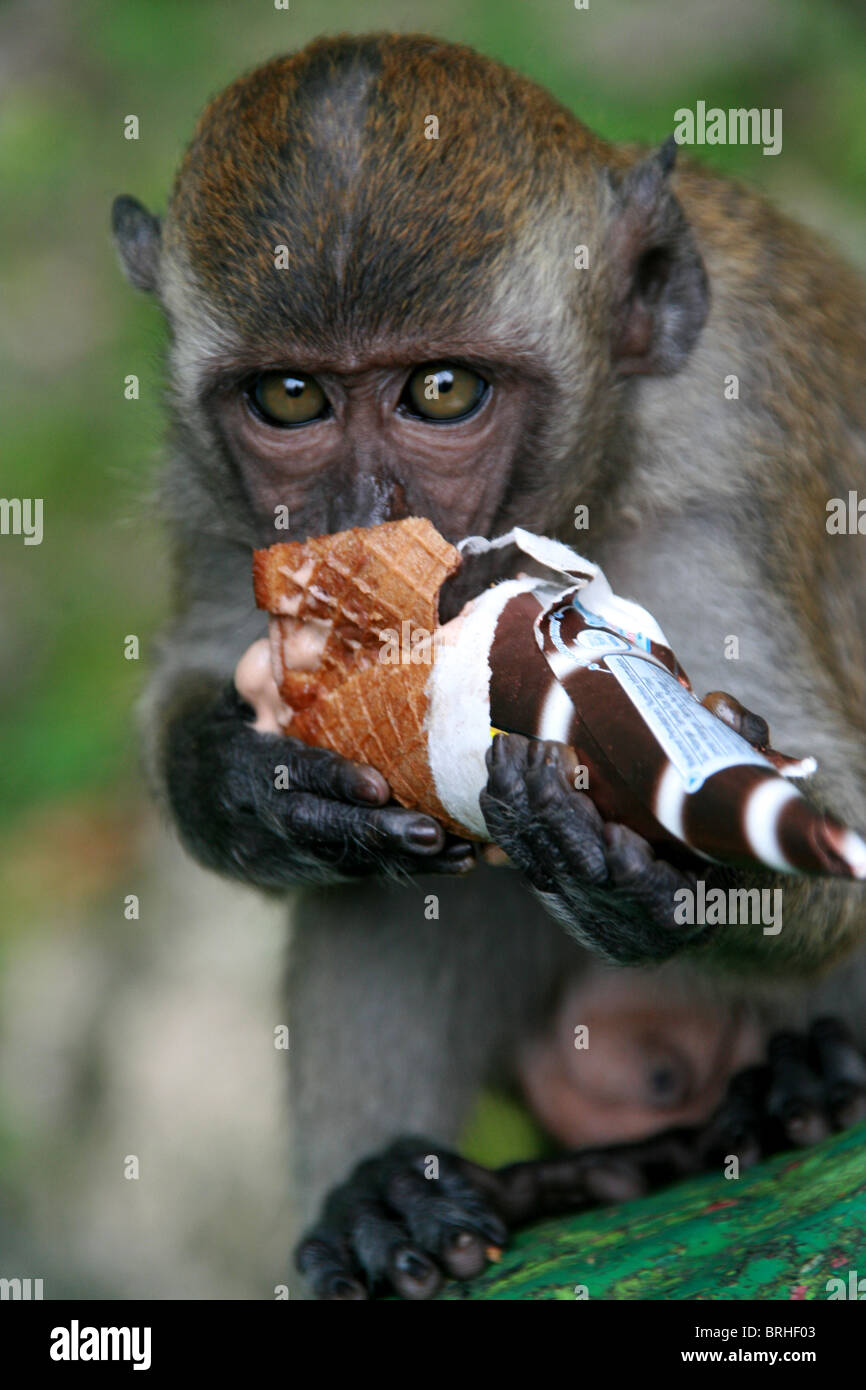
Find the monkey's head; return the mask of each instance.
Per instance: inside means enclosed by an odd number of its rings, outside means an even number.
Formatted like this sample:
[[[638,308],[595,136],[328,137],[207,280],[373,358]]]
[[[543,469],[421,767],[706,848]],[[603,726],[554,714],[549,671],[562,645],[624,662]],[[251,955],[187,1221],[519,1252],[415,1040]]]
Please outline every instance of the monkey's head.
[[[637,375],[675,373],[696,340],[707,314],[707,281],[694,237],[668,184],[675,151],[672,139],[649,157],[605,145],[537,85],[465,48],[414,35],[327,38],[242,77],[206,108],[179,171],[163,225],[130,197],[116,200],[113,225],[127,274],[137,287],[157,292],[170,323],[175,434],[215,502],[244,517],[245,543],[271,543],[276,505],[289,505],[293,538],[415,514],[427,516],[448,537],[497,532],[531,516],[555,530],[575,504],[592,498],[607,440]]]

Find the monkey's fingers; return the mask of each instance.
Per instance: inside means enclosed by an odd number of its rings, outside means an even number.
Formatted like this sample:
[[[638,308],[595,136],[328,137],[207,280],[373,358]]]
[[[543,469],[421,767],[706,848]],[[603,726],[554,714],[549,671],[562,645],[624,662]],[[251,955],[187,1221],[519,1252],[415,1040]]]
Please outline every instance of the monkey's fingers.
[[[322,847],[329,862],[335,863],[334,850],[343,861],[340,866],[351,872],[361,856],[360,868],[369,867],[369,853],[389,854],[391,869],[412,869],[414,860],[422,857],[426,871],[440,873],[465,873],[475,862],[475,849],[469,842],[447,834],[432,817],[387,804],[391,793],[385,777],[369,765],[356,763],[332,751],[309,745],[295,738],[261,734],[245,729],[246,735],[256,739],[259,762],[265,757],[268,768],[268,781],[259,787],[258,811],[263,821],[289,835],[293,842],[305,848]],[[277,769],[281,772],[282,782],[276,783]],[[235,696],[238,706],[244,707],[240,697]],[[280,795],[279,786],[289,795]]]
[[[478,800],[491,836],[541,893],[555,891],[565,878],[578,874],[586,883],[599,885],[609,881],[601,837],[603,822],[590,798],[572,788],[563,762],[560,745],[513,734],[496,734],[487,753],[488,785]]]
[[[676,921],[677,889],[694,888],[694,878],[657,858],[647,841],[622,825],[605,824],[589,796],[575,790],[569,776],[569,751],[557,743],[497,734],[487,754],[488,784],[479,801],[490,835],[525,875],[550,912],[590,948],[620,963],[664,958],[706,934],[707,928],[686,925]]]
[[[367,1287],[357,1276],[357,1266],[344,1242],[330,1232],[318,1230],[315,1235],[307,1238],[299,1245],[295,1256],[297,1268],[303,1274],[317,1298],[329,1301],[362,1301],[368,1298]]]
[[[769,1051],[771,1079],[766,1102],[768,1115],[773,1119],[777,1119],[791,1144],[798,1147],[815,1145],[830,1134],[832,1126],[825,1102],[825,1086],[820,1072],[812,1066],[806,1039],[798,1034],[786,1032],[778,1034],[770,1040]]]
[[[722,1166],[732,1153],[738,1156],[742,1166],[750,1166],[763,1157],[794,1147],[810,1146],[823,1140],[833,1129],[843,1129],[866,1119],[866,1058],[843,1023],[830,1017],[815,1021],[807,1036],[784,1031],[769,1040],[767,1064],[751,1067],[733,1077],[725,1101],[699,1135],[697,1148],[703,1167]]]
[[[412,1301],[430,1298],[440,1288],[444,1274],[461,1279],[473,1278],[485,1267],[491,1250],[498,1250],[507,1238],[505,1225],[490,1205],[484,1187],[472,1178],[486,1172],[422,1139],[399,1140],[379,1156],[366,1160],[326,1199],[319,1222],[297,1249],[296,1262],[318,1298],[351,1299],[389,1292]]]
[[[866,1058],[855,1042],[852,1034],[845,1024],[835,1018],[823,1017],[814,1022],[810,1031],[810,1043],[815,1061],[823,1078],[827,1106],[837,1128],[848,1128],[866,1119]]]
[[[649,843],[625,825],[607,822],[602,829],[611,886],[627,894],[657,928],[693,942],[703,933],[687,932],[676,920],[677,892],[683,889],[694,890],[696,876],[684,872],[657,857]]]
[[[770,746],[770,731],[766,720],[746,708],[734,697],[723,691],[713,691],[704,696],[701,703],[754,747],[761,750]]]
[[[730,1154],[737,1154],[742,1168],[753,1166],[766,1153],[770,1152],[779,1136],[767,1114],[766,1102],[771,1076],[770,1067],[764,1065],[750,1067],[732,1077],[726,1096],[718,1110],[699,1134],[698,1149],[702,1167],[709,1169],[722,1166]]]
[[[433,818],[392,806],[370,809],[353,806],[314,795],[293,792],[287,795],[282,812],[282,820],[287,833],[293,841],[304,846],[341,851],[350,859],[359,852],[401,853],[425,858],[439,855],[445,847],[445,831]]]
[[[275,751],[280,754],[279,761],[287,768],[287,781],[293,790],[309,792],[321,797],[373,806],[384,806],[390,798],[390,789],[384,776],[369,765],[355,763],[330,750],[309,746],[294,738],[284,738],[279,740]]]

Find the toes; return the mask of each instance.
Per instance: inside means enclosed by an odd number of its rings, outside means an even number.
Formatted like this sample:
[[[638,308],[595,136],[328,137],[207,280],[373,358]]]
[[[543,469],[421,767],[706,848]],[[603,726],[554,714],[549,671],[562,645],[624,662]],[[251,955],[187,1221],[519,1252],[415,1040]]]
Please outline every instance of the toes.
[[[420,1250],[410,1245],[403,1245],[392,1251],[388,1264],[388,1275],[395,1290],[404,1300],[415,1301],[430,1299],[442,1285],[442,1274],[430,1258]]]
[[[768,1066],[752,1066],[735,1075],[730,1082],[727,1094],[718,1110],[706,1126],[699,1140],[699,1147],[703,1162],[712,1167],[725,1162],[730,1155],[736,1155],[742,1168],[752,1167],[773,1144],[767,1131],[766,1104],[771,1076]]]
[[[493,1246],[471,1231],[461,1230],[452,1235],[441,1250],[441,1259],[450,1277],[459,1280],[467,1280],[477,1277],[486,1268]]]
[[[334,1237],[318,1234],[309,1236],[300,1243],[295,1258],[297,1267],[307,1280],[315,1297],[326,1301],[350,1301],[365,1300],[369,1297],[366,1286],[357,1276],[355,1266],[344,1243]]]
[[[361,1299],[391,1290],[406,1301],[431,1299],[442,1285],[444,1275],[466,1280],[478,1274],[506,1241],[506,1227],[489,1200],[497,1191],[495,1175],[450,1154],[440,1154],[436,1178],[427,1176],[431,1146],[422,1139],[408,1138],[396,1142],[387,1151],[358,1165],[346,1183],[334,1190],[324,1204],[320,1224],[300,1243],[295,1260],[317,1298],[332,1300]]]
[[[298,1248],[296,1263],[309,1282],[316,1297],[329,1300],[363,1299],[374,1293],[393,1289],[400,1297],[412,1301],[430,1298],[441,1287],[442,1275],[431,1256],[416,1244],[406,1226],[383,1202],[366,1197],[343,1209],[338,1216],[326,1208],[324,1221],[333,1220],[334,1226],[324,1225],[305,1239]]]
[[[349,1242],[359,1265],[366,1277],[368,1286],[375,1290],[380,1284],[390,1282],[404,1297],[423,1297],[427,1295],[417,1290],[430,1282],[429,1262],[421,1251],[415,1251],[403,1222],[394,1219],[382,1202],[367,1200],[358,1204],[349,1222]],[[403,1294],[404,1285],[408,1292]]]
[[[810,1042],[814,1058],[823,1080],[826,1104],[837,1128],[848,1128],[866,1118],[866,1060],[857,1046],[849,1029],[840,1021],[833,1018],[820,1018],[814,1022],[810,1031]]]
[[[646,1193],[648,1184],[635,1146],[624,1145],[603,1149],[579,1151],[552,1159],[520,1161],[499,1171],[503,1192],[503,1203],[511,1221],[520,1224],[561,1212],[576,1212],[594,1204],[626,1201]]]
[[[806,1039],[792,1033],[780,1033],[770,1040],[769,1055],[771,1078],[767,1101],[767,1114],[779,1121],[789,1142],[797,1147],[817,1144],[832,1131],[824,1104],[824,1089],[821,1078],[810,1064]]]
[[[619,1203],[632,1200],[645,1194],[648,1189],[648,1183],[638,1163],[623,1155],[612,1153],[608,1155],[601,1154],[593,1161],[588,1161],[582,1173],[583,1185],[587,1196],[594,1201],[604,1203]]]
[[[791,1147],[806,1147],[822,1142],[834,1129],[845,1128],[866,1118],[866,1060],[846,1026],[833,1018],[822,1018],[813,1024],[807,1037],[785,1031],[769,1039],[767,1065],[750,1067],[732,1077],[725,1100],[699,1135],[697,1149],[703,1165],[712,1167],[734,1153],[745,1168],[763,1157]]]
[[[439,1178],[427,1178],[417,1171],[403,1169],[395,1173],[386,1184],[385,1195],[388,1202],[401,1217],[415,1245],[429,1251],[452,1278],[465,1279],[473,1277],[483,1270],[489,1258],[488,1251],[502,1246],[506,1238],[505,1226],[480,1193],[447,1163],[442,1162]]]

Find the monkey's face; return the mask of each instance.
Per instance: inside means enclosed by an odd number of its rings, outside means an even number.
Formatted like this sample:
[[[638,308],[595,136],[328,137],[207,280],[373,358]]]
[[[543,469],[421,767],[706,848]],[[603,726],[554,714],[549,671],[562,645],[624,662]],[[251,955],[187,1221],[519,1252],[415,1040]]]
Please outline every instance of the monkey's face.
[[[156,279],[173,331],[172,362],[178,425],[207,457],[214,489],[232,489],[246,509],[247,530],[260,545],[273,540],[274,508],[288,507],[292,537],[417,514],[426,516],[449,538],[496,532],[530,516],[553,529],[576,502],[589,500],[627,373],[672,369],[692,343],[707,307],[703,270],[690,242],[680,258],[692,273],[679,285],[673,239],[683,237],[682,216],[664,184],[670,162],[639,166],[600,143],[545,93],[514,73],[455,45],[381,37],[324,41],[240,79],[207,108],[181,167],[166,222]],[[666,293],[676,288],[677,344],[666,342]]]
[[[288,505],[293,532],[319,533],[423,514],[451,538],[490,530],[503,506],[503,494],[537,402],[533,384],[509,365],[455,352],[453,341],[441,345],[429,338],[403,348],[396,336],[387,349],[324,359],[295,349],[282,359],[240,374],[233,368],[209,393],[206,404],[217,431],[242,474],[244,485],[265,525],[272,525],[276,506]]]

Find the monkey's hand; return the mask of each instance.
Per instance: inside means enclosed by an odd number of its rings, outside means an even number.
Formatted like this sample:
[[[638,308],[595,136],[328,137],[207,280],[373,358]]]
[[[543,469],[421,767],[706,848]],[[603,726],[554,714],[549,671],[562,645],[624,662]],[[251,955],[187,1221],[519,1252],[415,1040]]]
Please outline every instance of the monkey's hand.
[[[742,1166],[750,1166],[762,1158],[787,1149],[816,1145],[833,1132],[850,1128],[866,1119],[866,1059],[847,1024],[831,1016],[814,1020],[807,1034],[780,1032],[769,1039],[766,1064],[749,1067],[732,1078],[725,1101],[706,1126],[698,1132],[697,1151],[700,1169],[723,1166],[729,1154],[737,1154]]]
[[[279,890],[293,884],[332,882],[368,873],[463,872],[474,863],[474,849],[468,842],[450,837],[433,818],[389,804],[390,792],[386,781],[377,771],[291,738],[261,733],[252,727],[253,711],[240,697],[232,681],[219,697],[187,699],[168,724],[164,761],[168,798],[186,848],[207,867],[266,889]]]
[[[326,1198],[317,1224],[300,1243],[294,1259],[316,1297],[329,1300],[357,1300],[391,1292],[410,1300],[428,1299],[437,1292],[445,1275],[460,1279],[474,1278],[499,1251],[507,1237],[507,1225],[498,1207],[499,1185],[495,1173],[443,1150],[433,1141],[415,1137],[398,1140],[381,1154],[363,1162]]]
[[[414,1301],[433,1298],[446,1276],[465,1281],[479,1275],[490,1261],[497,1261],[510,1232],[544,1216],[635,1198],[698,1167],[695,1130],[668,1131],[648,1141],[590,1149],[556,1158],[515,1163],[495,1171],[443,1150],[433,1141],[415,1137],[398,1140],[378,1156],[365,1160],[326,1198],[317,1223],[298,1245],[294,1261],[317,1299],[358,1300],[390,1294]]]
[[[605,823],[588,795],[573,788],[564,759],[568,752],[561,744],[498,733],[487,753],[488,784],[479,801],[490,835],[520,869],[547,910],[588,948],[614,962],[635,964],[668,958],[687,945],[699,944],[713,931],[713,926],[679,924],[675,918],[677,890],[695,890],[698,871],[684,871],[656,857],[648,842],[624,824]],[[764,748],[770,739],[766,722],[740,705],[734,698],[715,691],[703,703],[756,747]],[[737,880],[736,871],[708,864],[699,871],[708,887],[727,886]]]

